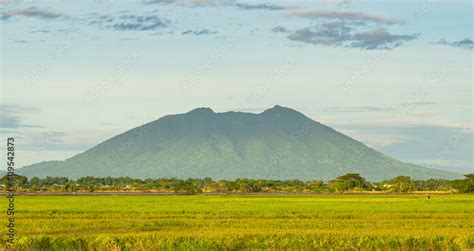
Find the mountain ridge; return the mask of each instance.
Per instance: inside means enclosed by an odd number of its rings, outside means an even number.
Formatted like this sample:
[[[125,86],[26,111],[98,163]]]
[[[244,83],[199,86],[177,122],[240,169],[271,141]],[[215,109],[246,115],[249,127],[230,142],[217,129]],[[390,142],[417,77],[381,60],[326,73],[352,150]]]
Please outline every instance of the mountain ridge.
[[[165,116],[117,135],[100,143],[94,147],[63,161],[49,162],[42,162],[18,169],[18,173],[28,176],[66,176],[74,178],[82,176],[127,176],[139,178],[155,178],[159,177],[196,178],[210,177],[216,179],[254,178],[267,179],[330,179],[349,172],[356,172],[372,181],[403,175],[411,176],[415,178],[456,178],[462,176],[454,173],[421,167],[396,160],[381,153],[325,125],[311,119],[295,110],[277,105],[260,113],[236,112],[232,111],[217,113],[210,108],[204,107],[194,109],[186,113]]]

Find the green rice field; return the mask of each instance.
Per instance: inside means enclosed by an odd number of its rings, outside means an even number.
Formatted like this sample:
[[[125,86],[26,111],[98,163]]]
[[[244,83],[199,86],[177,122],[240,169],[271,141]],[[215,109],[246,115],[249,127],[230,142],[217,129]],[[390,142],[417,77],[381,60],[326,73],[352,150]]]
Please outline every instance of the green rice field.
[[[474,195],[470,194],[454,195],[432,195],[430,200],[426,195],[298,195],[286,196],[274,195],[268,196],[252,195],[150,196],[17,196],[15,202],[15,224],[16,238],[14,246],[18,248],[48,250],[160,250],[165,249],[234,250],[238,249],[371,250],[474,250]],[[7,246],[6,227],[0,245]],[[2,222],[7,224],[7,215],[2,213]],[[7,199],[3,198],[3,207],[7,209]]]

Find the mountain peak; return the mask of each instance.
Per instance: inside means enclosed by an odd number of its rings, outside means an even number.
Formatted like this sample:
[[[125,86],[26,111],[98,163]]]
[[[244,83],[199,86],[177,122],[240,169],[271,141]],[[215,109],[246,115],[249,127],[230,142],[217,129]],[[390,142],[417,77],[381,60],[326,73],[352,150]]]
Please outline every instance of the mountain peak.
[[[269,109],[270,110],[276,110],[289,109],[289,108],[278,105],[275,105],[275,106]]]
[[[275,105],[274,107],[264,110],[263,113],[271,113],[275,112],[278,113],[291,111],[289,112],[298,112],[294,110],[289,108],[278,105]]]
[[[200,108],[196,108],[192,110],[189,112],[187,113],[201,113],[208,114],[212,114],[216,113],[210,108],[206,107],[202,107]]]
[[[286,107],[281,106],[279,105],[275,105],[275,106],[262,112],[261,114],[267,116],[281,118],[293,119],[300,118],[298,119],[306,118],[303,114],[293,109]]]

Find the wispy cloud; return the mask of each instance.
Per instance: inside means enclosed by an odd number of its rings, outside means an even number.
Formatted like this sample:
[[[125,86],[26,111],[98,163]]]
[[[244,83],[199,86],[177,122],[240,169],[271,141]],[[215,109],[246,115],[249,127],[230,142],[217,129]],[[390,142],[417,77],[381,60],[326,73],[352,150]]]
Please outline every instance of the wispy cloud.
[[[30,43],[28,41],[24,40],[15,40],[12,42],[17,43],[24,43],[22,44]]]
[[[286,33],[291,32],[284,27],[280,26],[276,26],[272,28],[271,31],[277,33]]]
[[[100,16],[95,20],[90,22],[89,24],[94,25],[98,25],[105,29],[109,29],[123,31],[147,31],[154,30],[168,26],[168,22],[154,15],[121,15],[117,17],[107,16]]]
[[[242,3],[238,3],[234,5],[240,9],[247,10],[283,10],[294,9],[298,9],[301,7],[298,5],[290,5],[270,4],[254,4]]]
[[[289,40],[297,41],[305,43],[314,44],[330,45],[339,46],[343,44],[343,43],[352,39],[351,33],[353,29],[341,22],[335,23],[329,23],[317,26],[304,28],[299,30],[297,30],[288,35]]]
[[[290,13],[288,16],[310,18],[315,20],[314,25],[293,31],[286,37],[291,40],[315,45],[338,46],[353,48],[359,48],[368,50],[377,49],[385,49],[389,50],[399,46],[406,42],[417,38],[420,34],[393,34],[384,26],[405,24],[403,20],[395,18],[361,12],[357,12],[345,10],[315,10],[317,11],[296,12]]]
[[[5,4],[16,3],[22,0],[0,0],[0,4]]]
[[[379,112],[392,111],[396,109],[393,107],[382,107],[370,106],[350,107],[342,107],[332,106],[327,108],[323,111],[328,112],[337,112],[337,113],[341,112],[345,113],[362,112]]]
[[[472,165],[473,161],[472,154],[473,133],[471,124],[470,126],[461,128],[446,127],[440,126],[428,126],[424,125],[408,127],[367,128],[362,130],[368,133],[376,131],[388,135],[393,134],[405,135],[405,140],[381,147],[381,151],[397,158],[415,163],[419,163],[431,168],[436,168],[443,166],[452,171],[454,166],[447,166],[449,162],[457,162],[456,169],[462,172],[466,172],[470,169],[472,173]]]
[[[37,30],[31,31],[31,33],[47,33],[51,32],[51,30],[41,29]]]
[[[27,124],[23,123],[24,119],[24,116],[30,113],[34,112],[38,112],[38,110],[33,108],[29,108],[13,105],[2,105],[0,108],[0,128],[27,128],[25,127],[34,128],[39,128],[44,127],[39,125]]]
[[[344,4],[349,4],[353,3],[353,0],[327,0],[326,2],[330,4],[335,4],[339,5]]]
[[[400,103],[401,106],[407,106],[405,105],[414,106],[418,106],[433,105],[437,104],[437,102],[425,101],[423,102],[410,102]]]
[[[323,110],[324,112],[337,113],[349,113],[370,112],[379,112],[396,111],[402,109],[403,107],[408,105],[413,106],[426,106],[435,105],[438,103],[434,102],[430,102],[429,101],[425,102],[421,102],[401,103],[393,105],[381,106],[330,106],[326,108]]]
[[[359,125],[351,123],[344,123],[346,124],[332,125],[335,129],[368,145],[382,152],[398,159],[410,162],[420,162],[414,160],[425,159],[431,159],[431,165],[439,160],[459,160],[472,161],[472,132],[463,128],[450,127],[425,124],[412,125],[408,124],[402,125],[378,124],[371,124]]]
[[[176,0],[144,0],[143,3],[148,4],[167,4],[177,2]]]
[[[460,48],[469,49],[473,49],[474,47],[474,41],[468,38],[458,41],[450,42],[446,41],[448,40],[442,39],[440,40],[435,44],[446,45]]]
[[[420,34],[404,35],[398,35],[392,34],[385,28],[378,28],[373,30],[364,32],[359,32],[354,34],[352,38],[353,42],[349,45],[352,47],[357,47],[366,49],[370,50],[371,49],[391,49],[399,46],[403,44],[403,42],[413,40],[417,38]]]
[[[374,22],[380,24],[386,24],[390,25],[395,24],[403,24],[404,21],[394,18],[384,16],[380,15],[375,15],[362,12],[357,12],[346,10],[316,10],[314,11],[294,12],[289,14],[289,16],[299,17],[314,18],[334,20],[349,21],[354,21],[365,22],[363,21]]]
[[[21,9],[7,10],[2,12],[2,14],[1,19],[6,20],[15,16],[19,16],[32,17],[44,19],[53,19],[65,16],[63,14],[43,9],[40,9],[36,7],[30,7],[28,8]]]
[[[195,35],[207,35],[214,34],[218,33],[215,31],[211,31],[207,29],[202,29],[200,30],[187,30],[181,33],[183,35],[188,35],[186,34]]]
[[[300,6],[295,4],[282,4],[260,3],[253,4],[249,3],[235,3],[235,0],[143,0],[143,3],[148,4],[175,4],[192,7],[199,6],[208,6],[212,5],[216,6],[235,7],[239,9],[246,10],[267,10],[274,11],[281,10],[300,9]]]
[[[97,144],[97,140],[103,140],[109,138],[118,132],[114,131],[106,130],[67,130],[65,131],[49,131],[35,132],[26,134],[27,138],[22,143],[22,147],[24,150],[37,151],[83,151]]]
[[[215,0],[144,0],[143,2],[146,4],[169,4],[174,3],[188,5],[193,5],[210,4],[215,2]]]
[[[342,46],[356,48],[360,48],[369,50],[376,49],[392,49],[401,45],[405,42],[416,39],[419,34],[403,35],[392,34],[385,28],[377,28],[373,30],[357,32],[355,32],[353,28],[344,24],[336,25],[331,25],[326,24],[319,26],[309,27],[297,30],[288,35],[289,40],[318,45]]]

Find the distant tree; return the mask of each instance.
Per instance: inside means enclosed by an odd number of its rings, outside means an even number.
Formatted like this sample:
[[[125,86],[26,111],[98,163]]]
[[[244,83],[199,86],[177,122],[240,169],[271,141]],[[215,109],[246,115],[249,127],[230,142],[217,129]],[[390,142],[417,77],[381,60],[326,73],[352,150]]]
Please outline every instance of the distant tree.
[[[202,189],[196,181],[197,180],[192,179],[189,179],[185,180],[176,180],[176,182],[174,186],[174,191],[176,194],[187,195],[191,195],[200,194],[202,193]]]
[[[405,192],[411,189],[412,179],[408,176],[398,176],[390,180],[384,181],[383,183],[387,184],[392,186],[393,190],[397,191],[398,192]]]
[[[460,192],[465,193],[470,193],[474,192],[474,174],[465,174],[465,179],[460,179],[454,180],[450,183],[452,187]]]
[[[210,178],[198,179],[190,179],[184,180],[173,178],[146,179],[144,180],[127,177],[80,177],[77,181],[64,177],[49,177],[43,178],[33,177],[30,181],[24,176],[15,175],[15,182],[18,189],[28,189],[32,191],[40,190],[49,191],[74,191],[83,190],[95,191],[99,190],[116,191],[132,189],[142,191],[148,191],[152,189],[171,192],[173,191],[177,194],[199,194],[204,191],[227,192],[293,192],[316,191],[335,191],[339,192],[375,189],[382,190],[389,189],[402,192],[418,190],[419,191],[428,191],[455,189],[457,191],[462,193],[469,192],[474,192],[474,174],[466,174],[464,179],[460,179],[451,181],[440,179],[414,180],[407,176],[399,176],[392,179],[373,183],[369,183],[357,173],[348,173],[328,182],[320,181],[310,181],[304,182],[296,179],[292,180],[265,180],[247,179],[225,180],[214,181]],[[7,185],[8,181],[6,175],[0,179],[2,185]]]
[[[32,190],[34,191],[38,189],[41,185],[41,180],[37,177],[36,176],[34,177],[28,182],[27,187]]]
[[[220,181],[221,185],[223,182],[224,191],[228,192],[232,192],[239,191],[239,183],[238,185],[237,181],[228,181],[222,180]]]
[[[418,191],[419,190],[431,191],[440,190],[445,190],[449,189],[449,182],[448,180],[440,179],[427,179],[429,180],[425,180],[417,181],[418,184],[421,184],[416,187]]]
[[[237,179],[236,182],[240,192],[260,192],[262,189],[262,182],[259,180],[241,179]]]
[[[29,179],[25,176],[14,174],[13,177],[14,186],[15,188],[13,189],[19,189],[26,188],[28,180]],[[5,190],[9,190],[10,189],[9,185],[10,186],[9,176],[7,174],[0,179],[0,184],[2,184],[5,186]]]
[[[329,190],[327,185],[324,181],[320,180],[318,181],[310,181],[306,183],[306,186],[309,191],[317,192],[321,192]]]
[[[87,190],[91,192],[95,191],[101,184],[97,178],[90,176],[85,176],[87,177],[82,177],[77,180],[77,182],[80,186],[83,189]]]
[[[294,180],[290,180],[281,182],[281,186],[285,187],[284,190],[284,191],[291,192],[301,192],[303,191],[305,187],[305,183],[297,179],[292,179]]]
[[[331,180],[329,183],[331,188],[332,188],[336,191],[340,192],[349,191],[357,188],[358,189],[367,189],[371,186],[370,185],[364,178],[359,175],[361,174],[353,173],[349,173],[338,177],[334,180]]]
[[[66,184],[66,191],[75,192],[77,191],[77,184],[76,182],[71,180],[71,181]]]
[[[469,173],[471,174],[464,174],[465,178],[465,179],[470,180],[474,180],[474,173]]]

